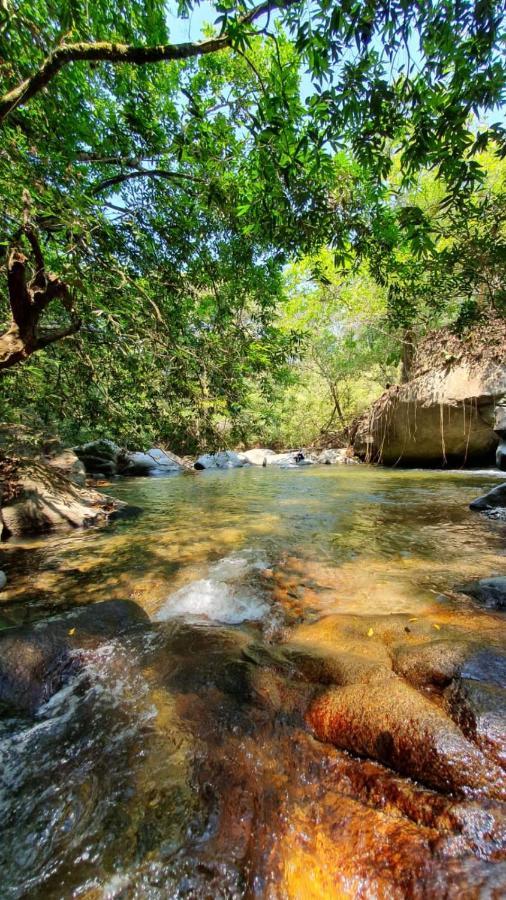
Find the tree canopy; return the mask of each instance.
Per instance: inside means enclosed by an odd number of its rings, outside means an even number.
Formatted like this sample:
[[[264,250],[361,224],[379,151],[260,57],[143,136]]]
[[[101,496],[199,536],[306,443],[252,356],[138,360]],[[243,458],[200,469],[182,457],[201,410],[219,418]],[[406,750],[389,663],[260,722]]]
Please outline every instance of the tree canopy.
[[[385,295],[390,328],[411,328],[430,306],[460,306],[464,296],[473,304],[486,283],[490,302],[503,303],[504,191],[487,183],[487,173],[504,154],[505,130],[499,113],[505,80],[503,4],[495,2],[378,2],[370,0],[206,4],[211,21],[204,34],[183,42],[172,42],[165,1],[141,0],[58,3],[53,0],[5,0],[0,9],[0,192],[2,199],[0,242],[5,283],[0,359],[3,376],[5,415],[30,394],[37,409],[73,421],[73,428],[92,431],[106,414],[127,440],[137,439],[157,421],[168,423],[166,437],[188,435],[195,445],[219,439],[223,422],[235,422],[237,439],[246,420],[242,412],[252,391],[271,396],[276,379],[283,385],[305,330],[286,326],[282,310],[287,291],[286,266],[305,254],[317,268],[321,247],[329,247],[335,264],[352,280],[359,271],[373,277]],[[436,185],[429,205],[420,192],[420,176]],[[181,2],[177,14],[187,17],[198,4]]]

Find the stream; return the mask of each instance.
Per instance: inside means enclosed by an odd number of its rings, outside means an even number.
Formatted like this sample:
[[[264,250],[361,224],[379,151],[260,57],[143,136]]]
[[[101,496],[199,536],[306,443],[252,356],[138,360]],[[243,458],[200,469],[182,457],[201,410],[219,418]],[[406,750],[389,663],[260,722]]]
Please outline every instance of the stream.
[[[505,614],[484,608],[457,590],[466,581],[506,573],[506,521],[468,511],[469,502],[498,483],[497,472],[392,470],[359,466],[324,466],[282,470],[273,466],[112,481],[104,490],[144,510],[138,518],[84,531],[64,532],[2,546],[2,566],[8,573],[8,589],[1,595],[0,626],[34,627],[100,601],[133,600],[146,616],[122,632],[79,644],[79,620],[68,619],[76,665],[58,691],[32,713],[0,716],[0,897],[4,900],[23,898],[275,898],[498,898],[506,894],[506,763],[493,741],[469,733],[469,723],[455,713],[455,694],[448,694],[459,667],[490,658],[500,667],[506,660]]]

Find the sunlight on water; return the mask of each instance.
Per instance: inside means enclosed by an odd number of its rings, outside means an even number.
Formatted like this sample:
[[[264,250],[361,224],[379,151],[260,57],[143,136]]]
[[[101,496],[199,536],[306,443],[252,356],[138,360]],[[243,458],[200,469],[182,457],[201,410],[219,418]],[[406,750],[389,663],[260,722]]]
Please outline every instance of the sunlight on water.
[[[252,593],[248,594],[243,586],[237,584],[238,579],[243,578],[248,572],[266,569],[268,565],[251,551],[244,551],[224,558],[210,568],[209,578],[197,580],[180,589],[169,597],[155,615],[155,621],[163,621],[180,616],[190,621],[201,617],[221,623],[238,624],[245,621],[259,620],[267,616],[269,609],[266,603]]]

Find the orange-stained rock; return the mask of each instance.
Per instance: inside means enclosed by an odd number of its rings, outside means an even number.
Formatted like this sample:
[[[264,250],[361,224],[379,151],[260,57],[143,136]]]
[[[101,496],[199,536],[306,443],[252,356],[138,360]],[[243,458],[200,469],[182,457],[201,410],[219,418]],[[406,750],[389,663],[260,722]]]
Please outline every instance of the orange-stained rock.
[[[425,697],[400,679],[393,678],[384,683],[356,684],[328,690],[312,703],[307,714],[307,721],[318,738],[359,755],[379,760],[397,771],[443,791],[474,792],[506,800],[506,780],[504,772],[467,739],[446,713]]]
[[[436,640],[415,646],[402,644],[395,648],[392,654],[394,670],[415,685],[425,685],[432,684],[446,686],[459,672],[465,660],[472,652],[472,645],[462,641],[446,640]]]

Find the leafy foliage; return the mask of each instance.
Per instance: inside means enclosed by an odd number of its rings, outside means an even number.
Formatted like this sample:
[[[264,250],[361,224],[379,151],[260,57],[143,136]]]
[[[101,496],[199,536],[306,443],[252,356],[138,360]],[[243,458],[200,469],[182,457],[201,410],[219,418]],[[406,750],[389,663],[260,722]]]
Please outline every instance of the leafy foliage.
[[[32,415],[57,424],[70,440],[102,433],[136,444],[164,439],[180,450],[231,443],[283,427],[283,401],[311,379],[324,401],[320,417],[339,416],[332,394],[338,387],[343,421],[392,374],[407,329],[422,332],[434,318],[468,318],[484,301],[500,308],[504,301],[504,182],[486,179],[504,152],[504,128],[490,119],[504,91],[504,60],[500,52],[504,10],[496,0],[427,2],[354,0],[310,2],[214,3],[215,21],[202,42],[171,44],[164,0],[138,0],[59,3],[54,0],[6,0],[0,7],[0,195],[2,199],[0,250],[4,264],[13,240],[28,254],[27,234],[20,234],[24,192],[29,196],[32,224],[39,235],[46,265],[68,289],[82,324],[81,331],[4,375],[1,414],[10,420]],[[293,289],[285,267],[302,256],[312,268],[309,290]],[[58,298],[44,310],[45,326],[69,332],[69,310]],[[179,15],[188,15],[197,3],[181,2]],[[486,112],[487,124],[477,130],[472,119]],[[7,329],[12,311],[4,304],[1,314]]]

